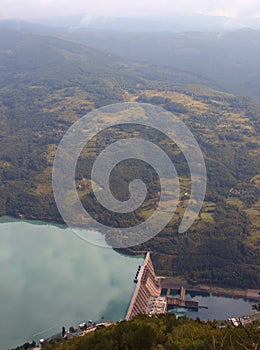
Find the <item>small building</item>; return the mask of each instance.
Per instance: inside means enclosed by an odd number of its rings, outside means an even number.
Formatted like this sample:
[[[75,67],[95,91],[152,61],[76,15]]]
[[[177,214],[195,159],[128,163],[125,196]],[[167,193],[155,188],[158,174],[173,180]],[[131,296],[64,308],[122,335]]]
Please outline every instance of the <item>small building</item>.
[[[167,304],[166,297],[150,297],[147,304],[146,311],[145,313],[148,315],[165,314],[167,311]]]

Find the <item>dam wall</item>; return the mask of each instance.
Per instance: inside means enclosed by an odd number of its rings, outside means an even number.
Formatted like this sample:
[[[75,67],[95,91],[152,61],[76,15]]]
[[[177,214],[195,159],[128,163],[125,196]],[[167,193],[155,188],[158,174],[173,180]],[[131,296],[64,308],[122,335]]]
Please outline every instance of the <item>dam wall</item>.
[[[146,310],[150,297],[160,297],[161,289],[159,280],[155,274],[154,269],[150,255],[150,252],[147,252],[146,257],[143,264],[140,269],[138,274],[135,279],[136,287],[129,306],[125,319],[130,321],[135,315],[140,314],[145,314]]]

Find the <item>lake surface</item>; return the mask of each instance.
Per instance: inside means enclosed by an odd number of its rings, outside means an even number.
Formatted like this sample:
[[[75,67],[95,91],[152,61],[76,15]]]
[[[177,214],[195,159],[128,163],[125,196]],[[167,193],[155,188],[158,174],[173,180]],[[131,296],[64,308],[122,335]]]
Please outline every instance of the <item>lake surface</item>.
[[[133,279],[139,264],[142,264],[143,258],[132,258],[121,255],[110,249],[94,246],[81,240],[69,229],[41,223],[33,223],[19,221],[7,222],[2,218],[0,226],[0,350],[18,346],[29,340],[37,340],[59,332],[62,326],[75,326],[82,322],[90,320],[99,321],[104,317],[105,320],[118,320],[124,318],[134,287]]]
[[[198,317],[203,320],[211,320],[215,319],[219,320],[223,320],[227,319],[231,317],[239,317],[245,315],[252,314],[252,304],[255,304],[255,302],[241,298],[231,298],[216,296],[206,293],[198,293],[196,292],[191,294],[187,292],[185,298],[188,300],[194,300],[199,301],[199,305],[203,307],[196,311],[183,308],[174,308],[170,311],[173,312],[178,316],[182,316],[185,315],[190,318],[196,319]],[[175,295],[179,297],[178,293],[172,295]]]
[[[90,319],[96,321],[103,319],[112,321],[124,318],[129,303],[135,286],[133,282],[133,278],[139,265],[144,261],[142,257],[135,258],[122,256],[112,250],[91,245],[80,239],[69,229],[40,222],[32,223],[2,218],[0,226],[0,350],[18,346],[29,340],[38,340],[59,332],[62,326],[75,326]],[[193,297],[209,309],[200,309],[198,313],[180,309],[175,311],[180,315],[186,312],[187,316],[194,318],[199,317],[203,319],[224,319],[231,316],[239,316],[250,313],[252,303],[243,299],[235,299],[200,296]]]

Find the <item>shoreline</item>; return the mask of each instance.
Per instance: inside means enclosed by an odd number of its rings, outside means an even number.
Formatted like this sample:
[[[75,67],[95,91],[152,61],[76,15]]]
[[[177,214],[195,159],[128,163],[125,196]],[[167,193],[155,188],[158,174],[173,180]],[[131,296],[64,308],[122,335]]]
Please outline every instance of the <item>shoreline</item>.
[[[196,284],[192,284],[183,278],[179,276],[174,277],[170,276],[156,276],[161,280],[162,286],[167,280],[167,284],[173,289],[178,289],[182,284],[186,289],[198,292],[203,292],[212,294],[214,296],[219,296],[235,298],[243,298],[255,302],[259,300],[260,289],[244,289],[206,285],[202,283]],[[25,218],[27,217],[22,218],[11,216],[5,215],[0,217],[0,223],[15,222],[20,221],[29,222],[36,225],[42,223],[42,224],[58,226],[64,229],[69,228],[65,223],[61,223],[55,222],[48,220],[35,219]],[[124,255],[130,257],[140,256],[145,254],[145,251],[134,251],[128,248],[112,248],[119,254]]]
[[[249,300],[256,303],[259,299],[259,295],[260,289],[243,289],[226,287],[212,286],[206,285],[202,283],[200,284],[189,284],[186,280],[179,277],[169,277],[159,276],[157,277],[160,281],[162,288],[166,287],[174,289],[179,289],[182,285],[186,289],[191,291],[205,293],[209,293],[214,296],[236,298],[241,298]]]

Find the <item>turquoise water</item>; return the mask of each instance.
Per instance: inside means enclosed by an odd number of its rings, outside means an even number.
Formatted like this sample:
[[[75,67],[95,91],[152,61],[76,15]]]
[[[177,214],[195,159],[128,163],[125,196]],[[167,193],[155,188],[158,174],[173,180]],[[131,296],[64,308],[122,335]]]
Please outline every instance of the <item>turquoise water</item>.
[[[102,319],[114,321],[124,318],[134,287],[133,278],[139,265],[144,261],[142,257],[136,258],[126,257],[117,253],[111,249],[96,247],[81,240],[67,228],[47,224],[8,220],[2,217],[0,227],[0,350],[20,345],[29,340],[39,340],[60,331],[62,326],[75,326],[90,319],[97,321]]]
[[[41,222],[27,222],[2,218],[0,224],[0,350],[18,346],[29,340],[38,340],[59,332],[62,327],[75,326],[90,319],[96,321],[103,320],[112,321],[124,318],[129,303],[135,286],[133,281],[138,265],[142,264],[143,257],[134,258],[121,255],[112,250],[91,245],[80,239],[67,228]],[[197,312],[180,309],[174,311],[179,315],[186,315],[193,318],[199,317],[203,319],[223,319],[233,316],[239,316],[253,312],[251,308],[252,302],[242,299],[235,299],[211,296],[197,295],[193,296],[195,300],[199,300],[202,306],[208,306],[208,309],[201,309]]]

